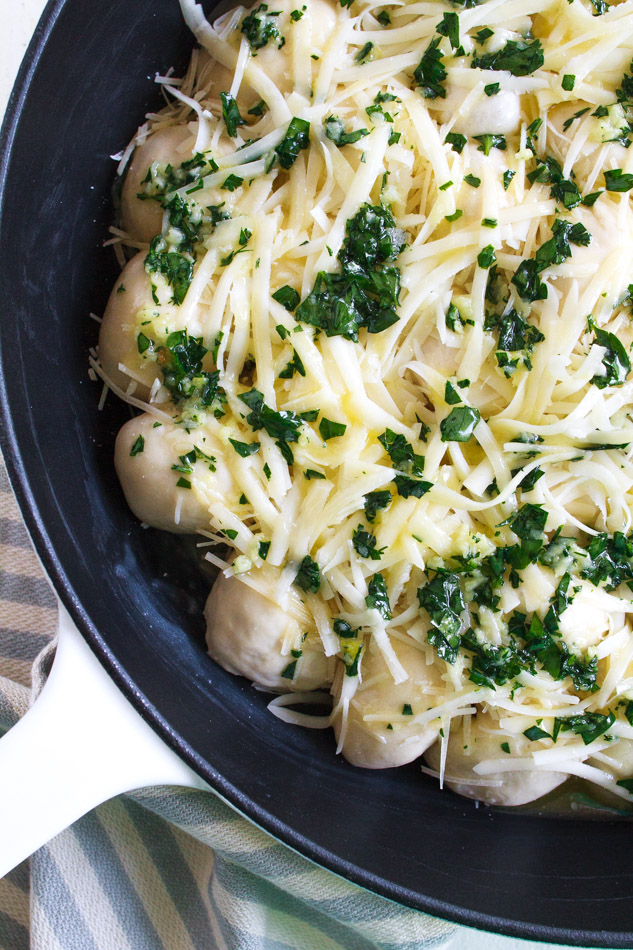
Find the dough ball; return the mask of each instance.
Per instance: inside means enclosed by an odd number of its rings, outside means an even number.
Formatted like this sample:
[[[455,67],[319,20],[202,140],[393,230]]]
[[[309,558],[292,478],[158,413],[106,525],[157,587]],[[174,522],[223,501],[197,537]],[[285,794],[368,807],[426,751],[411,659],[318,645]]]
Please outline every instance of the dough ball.
[[[110,379],[125,392],[134,379],[119,369],[119,364],[123,364],[133,372],[136,385],[134,396],[147,400],[153,381],[161,375],[158,363],[145,358],[139,352],[137,339],[141,323],[160,314],[168,323],[176,311],[176,307],[168,302],[162,302],[158,305],[153,301],[151,280],[144,268],[145,252],[140,252],[124,268],[112,291],[106,307],[99,334],[99,358],[105,372]]]
[[[440,115],[441,121],[445,122],[455,116],[453,131],[470,136],[485,134],[509,134],[518,131],[521,117],[521,108],[520,95],[510,90],[503,90],[490,97],[484,95],[462,112],[463,107],[470,90],[462,87],[454,86],[449,88],[446,99],[433,101],[433,107]]]
[[[442,681],[435,665],[427,665],[424,650],[393,639],[392,645],[398,659],[410,676],[405,682],[396,684],[379,650],[366,650],[361,663],[361,682],[349,706],[347,725],[342,751],[346,759],[355,766],[378,769],[400,766],[417,758],[437,739],[439,724],[436,720],[424,726],[403,720],[403,709],[407,703],[411,708],[413,715],[425,711],[431,704],[428,689]],[[342,731],[342,710],[335,719],[334,726],[337,741]],[[364,716],[380,714],[380,720],[365,721]],[[335,703],[339,698],[344,675],[340,680],[338,693],[335,697]]]
[[[449,735],[445,769],[445,784],[460,795],[495,805],[508,806],[518,806],[534,801],[550,792],[566,780],[567,774],[562,772],[527,770],[510,770],[482,775],[473,772],[473,767],[484,760],[497,759],[505,766],[512,755],[526,755],[534,749],[534,744],[521,735],[509,737],[500,731],[496,720],[486,713],[479,712],[470,723],[470,739],[466,741],[462,724],[457,727],[454,722]],[[436,771],[440,772],[441,745],[439,741],[424,754],[427,764]],[[511,751],[509,755],[501,749],[501,742],[508,742]],[[490,781],[492,785],[476,784],[481,781]]]
[[[321,642],[308,619],[300,599],[293,589],[289,591],[285,609],[275,600],[275,590],[280,573],[273,568],[260,568],[253,576],[261,587],[257,592],[235,576],[218,576],[205,605],[208,653],[217,663],[229,672],[243,676],[260,685],[285,692],[291,690],[301,691],[327,687],[331,682],[335,658],[325,658]],[[282,653],[284,644],[301,651],[293,678],[282,677],[282,673],[294,659],[290,651]],[[305,631],[309,635],[303,640]]]
[[[178,165],[192,157],[192,151],[182,148],[183,143],[192,138],[187,126],[180,125],[161,129],[150,135],[144,143],[136,148],[127,169],[121,192],[121,226],[134,240],[149,243],[157,234],[161,234],[163,210],[157,201],[140,199],[136,196],[141,190],[141,183],[145,177],[150,166],[154,163]]]
[[[201,528],[209,526],[208,506],[195,490],[195,472],[200,465],[200,471],[210,475],[204,461],[194,463],[194,476],[186,476],[192,483],[191,490],[176,486],[181,473],[172,470],[172,465],[178,464],[179,456],[190,452],[196,440],[194,434],[189,434],[181,427],[167,422],[155,427],[156,418],[148,413],[137,416],[125,424],[118,434],[115,445],[115,467],[129,506],[135,515],[143,522],[157,528],[175,533],[192,533]],[[207,435],[203,451],[216,459],[216,472],[212,475],[219,493],[227,493],[232,487],[230,474],[223,460],[220,448]],[[143,441],[143,449],[135,455],[130,454],[140,436]]]
[[[277,18],[277,27],[281,35],[286,38],[286,43],[291,42],[294,30],[306,28],[309,16],[310,36],[309,48],[312,55],[322,57],[332,35],[337,26],[338,18],[334,4],[329,0],[312,0],[301,21],[297,24],[290,19],[290,12],[303,6],[292,0],[282,0],[273,5],[269,4],[269,11],[281,11],[281,15]],[[291,94],[294,88],[294,79],[290,56],[279,53],[277,40],[271,38],[265,46],[252,52],[250,63],[263,71],[275,84],[282,94]],[[248,109],[261,97],[249,86],[248,71],[238,95],[238,103]],[[214,83],[216,89],[220,88],[229,89],[231,84],[222,87]],[[257,8],[256,3],[251,9]]]

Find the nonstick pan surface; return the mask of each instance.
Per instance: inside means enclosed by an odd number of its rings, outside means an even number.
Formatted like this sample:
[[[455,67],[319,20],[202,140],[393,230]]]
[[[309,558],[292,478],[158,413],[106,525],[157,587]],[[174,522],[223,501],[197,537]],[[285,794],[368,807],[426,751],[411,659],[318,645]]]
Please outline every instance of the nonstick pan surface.
[[[112,466],[113,439],[128,410],[110,397],[103,412],[96,411],[100,388],[88,379],[88,348],[96,343],[97,326],[88,313],[101,313],[117,270],[113,256],[101,247],[113,214],[109,196],[116,166],[108,157],[126,144],[147,109],[159,105],[153,73],[183,68],[193,43],[174,0],[56,0],[48,6],[23,65],[3,128],[0,171],[0,394],[3,416],[2,448],[23,513],[42,560],[69,612],[109,673],[155,730],[228,801],[280,840],[349,879],[410,906],[469,925],[523,937],[592,946],[633,948],[631,824],[616,820],[584,821],[494,811],[442,791],[415,766],[380,772],[354,769],[335,755],[331,734],[298,729],[280,722],[266,711],[266,696],[214,665],[204,654],[202,608],[211,580],[202,573],[193,541],[142,529],[126,508]]]

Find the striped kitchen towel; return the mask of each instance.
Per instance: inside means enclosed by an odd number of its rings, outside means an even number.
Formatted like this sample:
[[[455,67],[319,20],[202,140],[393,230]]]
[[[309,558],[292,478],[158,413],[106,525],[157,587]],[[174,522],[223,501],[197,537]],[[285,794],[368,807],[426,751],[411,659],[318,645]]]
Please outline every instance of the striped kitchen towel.
[[[0,882],[0,950],[182,950],[412,950],[451,945],[455,926],[400,906],[361,889],[313,865],[238,815],[211,793],[182,789],[152,788],[112,800],[76,823],[25,863]],[[4,472],[0,469],[0,733],[9,728],[28,709],[32,663],[35,693],[42,683],[52,659],[57,612],[56,599],[33,552]]]

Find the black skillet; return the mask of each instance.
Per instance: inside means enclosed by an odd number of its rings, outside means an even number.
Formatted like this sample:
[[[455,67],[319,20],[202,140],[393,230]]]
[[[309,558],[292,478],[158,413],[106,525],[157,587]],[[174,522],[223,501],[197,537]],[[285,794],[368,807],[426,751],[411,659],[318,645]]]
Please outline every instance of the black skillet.
[[[266,712],[265,697],[214,665],[204,653],[201,608],[210,582],[200,571],[190,542],[141,529],[125,506],[112,467],[113,436],[128,410],[113,400],[97,412],[98,387],[87,378],[88,348],[96,342],[96,327],[88,312],[101,312],[117,269],[112,255],[101,248],[113,212],[109,198],[115,167],[109,156],[128,142],[145,110],[158,104],[154,72],[184,68],[192,42],[175,0],[54,0],[46,9],[22,67],[2,132],[0,176],[0,266],[2,447],[27,525],[60,597],[106,669],[150,725],[222,795],[256,823],[307,856],[351,880],[408,905],[468,925],[526,938],[594,946],[633,948],[633,869],[629,823],[551,818],[494,811],[441,791],[415,767],[379,772],[355,770],[335,755],[331,736],[285,725]]]

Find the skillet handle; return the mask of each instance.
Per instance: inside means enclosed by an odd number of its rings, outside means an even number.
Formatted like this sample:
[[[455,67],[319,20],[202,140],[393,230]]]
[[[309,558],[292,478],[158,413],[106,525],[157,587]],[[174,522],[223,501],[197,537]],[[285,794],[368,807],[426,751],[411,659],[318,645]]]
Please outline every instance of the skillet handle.
[[[50,676],[40,695],[30,710],[0,741],[0,878],[53,837],[97,805],[120,793],[151,785],[177,785],[209,790],[209,786],[186,765],[151,729],[115,685],[85,642],[64,608],[60,605],[58,649]]]

